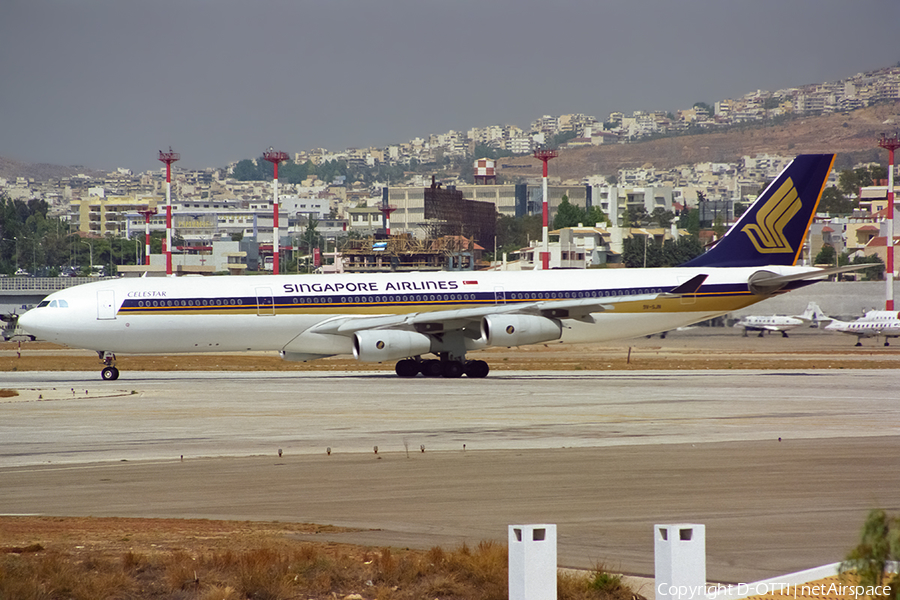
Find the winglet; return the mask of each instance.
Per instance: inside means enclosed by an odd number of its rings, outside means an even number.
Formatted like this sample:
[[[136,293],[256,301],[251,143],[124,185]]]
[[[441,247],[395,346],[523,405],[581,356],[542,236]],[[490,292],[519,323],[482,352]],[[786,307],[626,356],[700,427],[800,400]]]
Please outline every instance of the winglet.
[[[706,253],[682,265],[686,267],[730,267],[780,265],[795,265],[802,250],[807,233],[835,158],[834,154],[798,155],[767,188],[720,240]]]

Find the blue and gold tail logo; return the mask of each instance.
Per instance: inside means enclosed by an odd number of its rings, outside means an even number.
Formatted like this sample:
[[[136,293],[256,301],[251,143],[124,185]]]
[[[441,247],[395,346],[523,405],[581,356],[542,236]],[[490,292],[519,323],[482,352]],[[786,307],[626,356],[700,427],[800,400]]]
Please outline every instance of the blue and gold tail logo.
[[[802,207],[802,203],[791,178],[789,176],[784,183],[778,188],[768,201],[761,206],[756,215],[756,223],[747,224],[741,230],[747,235],[757,251],[764,254],[775,253],[793,253],[794,250],[784,234],[784,229],[790,221]]]
[[[708,252],[682,265],[689,267],[737,267],[797,264],[802,252],[807,234],[834,160],[834,154],[798,155],[761,194],[732,227]]]

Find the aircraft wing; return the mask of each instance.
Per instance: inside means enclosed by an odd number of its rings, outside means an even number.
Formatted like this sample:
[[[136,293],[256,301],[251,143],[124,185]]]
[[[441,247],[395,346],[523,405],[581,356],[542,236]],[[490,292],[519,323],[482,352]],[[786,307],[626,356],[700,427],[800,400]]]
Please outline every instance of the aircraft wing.
[[[696,293],[708,275],[699,275],[668,292],[614,297],[594,298],[561,299],[501,304],[453,310],[443,310],[397,315],[387,315],[352,317],[337,317],[314,326],[310,331],[314,333],[344,335],[348,336],[358,331],[374,329],[401,329],[414,330],[424,333],[440,333],[446,331],[463,329],[477,324],[485,316],[499,314],[527,314],[560,319],[564,318],[593,322],[592,313],[606,312],[615,309],[615,305],[624,302],[647,301]]]
[[[509,304],[503,304],[454,310],[444,310],[397,315],[389,315],[366,317],[338,317],[315,326],[310,330],[315,333],[346,335],[351,335],[358,331],[372,329],[406,329],[419,331],[423,333],[440,333],[444,331],[460,329],[476,324],[485,316],[497,314],[519,314],[540,315],[552,318],[578,318],[584,320],[592,312],[601,312],[614,309],[614,304],[627,300],[631,301],[643,298],[655,298],[657,293],[640,296],[630,296],[613,299],[602,303],[600,298],[543,301]]]

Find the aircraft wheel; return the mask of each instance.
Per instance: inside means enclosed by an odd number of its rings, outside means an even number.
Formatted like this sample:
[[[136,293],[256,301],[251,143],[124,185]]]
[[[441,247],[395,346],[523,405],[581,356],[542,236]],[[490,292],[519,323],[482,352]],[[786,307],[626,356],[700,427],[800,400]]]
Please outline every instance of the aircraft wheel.
[[[490,369],[487,362],[479,360],[475,360],[466,364],[465,371],[467,377],[474,378],[483,378],[487,376]]]
[[[419,365],[415,360],[409,359],[405,359],[397,362],[395,368],[396,374],[400,377],[408,378],[417,376],[419,372]]]
[[[452,360],[442,363],[442,375],[446,378],[458,378],[462,376],[464,371],[463,364],[457,361]]]
[[[113,381],[118,379],[119,375],[119,370],[115,367],[105,367],[101,372],[101,376],[103,380],[108,381]]]
[[[440,360],[425,360],[421,366],[421,372],[426,377],[440,377],[443,373],[443,368]]]

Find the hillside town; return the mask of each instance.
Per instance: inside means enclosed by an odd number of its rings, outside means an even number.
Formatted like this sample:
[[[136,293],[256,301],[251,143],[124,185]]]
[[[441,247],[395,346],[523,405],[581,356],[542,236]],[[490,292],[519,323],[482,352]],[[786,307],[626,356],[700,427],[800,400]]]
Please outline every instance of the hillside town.
[[[334,251],[344,240],[389,234],[421,242],[434,230],[434,217],[426,214],[425,197],[430,184],[453,190],[474,201],[492,203],[500,216],[521,217],[541,212],[541,178],[523,173],[499,158],[477,158],[478,154],[526,155],[552,143],[563,152],[580,146],[617,143],[787,117],[859,109],[878,102],[900,100],[900,65],[857,75],[841,81],[768,92],[761,91],[673,112],[612,113],[605,121],[581,114],[541,117],[526,130],[509,125],[451,131],[381,148],[300,151],[288,158],[295,165],[341,164],[358,172],[383,166],[402,167],[403,179],[383,182],[375,178],[336,176],[327,181],[312,173],[300,182],[280,181],[278,217],[281,224],[279,246],[298,250],[298,241],[314,225],[321,251]],[[551,215],[564,201],[585,210],[596,206],[605,218],[557,236],[554,266],[582,267],[621,263],[624,240],[638,235],[661,242],[682,235],[673,219],[687,209],[698,209],[704,228],[728,224],[794,156],[748,155],[733,163],[699,163],[661,170],[649,164],[612,173],[586,173],[574,179],[555,178],[548,190]],[[272,180],[268,178],[247,180],[236,176],[238,162],[219,169],[181,170],[176,163],[172,171],[171,194],[173,222],[184,264],[208,265],[209,272],[271,269],[274,224]],[[49,205],[48,218],[58,218],[82,238],[136,238],[148,230],[159,233],[165,230],[166,178],[164,169],[135,174],[125,168],[103,175],[80,175],[44,180],[22,177],[0,178],[0,193],[12,200],[43,200]],[[886,181],[874,181],[875,185],[859,191],[857,211],[839,216],[823,215],[813,227],[808,254],[812,259],[826,244],[841,252],[884,254]],[[499,265],[495,239],[473,239],[465,243],[471,257],[486,251]],[[517,255],[517,268],[533,268],[534,248],[524,247]],[[333,257],[331,269],[340,270],[354,259]],[[634,221],[631,209],[664,219]],[[206,258],[214,246],[229,242],[216,259]],[[15,239],[16,262],[29,242]],[[836,185],[838,173],[832,173],[828,186]],[[435,172],[441,175],[436,185],[430,182]],[[455,171],[444,168],[450,163],[460,166]],[[473,257],[465,263],[473,268],[477,261]]]

